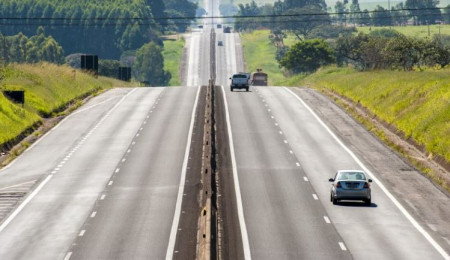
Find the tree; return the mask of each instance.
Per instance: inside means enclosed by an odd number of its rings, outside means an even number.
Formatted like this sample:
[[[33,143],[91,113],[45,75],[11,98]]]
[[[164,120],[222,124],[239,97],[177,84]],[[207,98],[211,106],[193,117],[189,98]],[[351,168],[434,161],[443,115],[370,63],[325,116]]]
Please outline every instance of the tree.
[[[190,17],[192,21],[194,19],[195,19],[197,7],[197,4],[192,2],[188,0],[164,0],[164,1],[166,8],[166,15],[169,14],[176,14],[176,17],[183,17],[187,19],[183,20],[173,20],[174,24],[178,27],[178,32],[183,32],[187,29],[189,20],[186,18]]]
[[[348,10],[346,6],[348,2],[348,0],[344,0],[343,2],[339,1],[336,2],[335,7],[335,11],[337,14],[337,19],[339,23],[344,24],[346,23],[346,14],[344,13],[348,12]]]
[[[312,72],[316,70],[322,66],[330,64],[335,62],[334,52],[327,42],[321,39],[312,39],[299,42],[292,46],[283,58],[281,59],[280,64],[283,67],[296,73],[303,72]]]
[[[137,80],[147,83],[152,86],[163,86],[167,85],[170,80],[171,76],[169,72],[164,71],[164,59],[162,53],[162,48],[153,42],[151,42],[142,46],[136,53],[136,58],[133,65],[133,70]]]
[[[235,29],[239,31],[249,30],[253,30],[257,28],[260,24],[259,20],[257,20],[254,18],[244,18],[240,19],[236,19],[235,24]],[[249,4],[239,4],[239,11],[237,15],[240,16],[244,16],[249,17],[256,16],[260,15],[260,11],[255,1],[254,0]]]
[[[386,9],[379,5],[377,5],[372,14],[372,24],[376,26],[388,26],[392,25],[392,20],[391,13]]]
[[[288,16],[278,18],[281,29],[293,34],[297,37],[299,41],[306,39],[313,30],[319,26],[332,24],[331,23],[329,15],[318,6],[311,5],[302,8],[298,8],[290,9],[283,14]]]
[[[324,11],[326,10],[327,6],[325,0],[285,0],[284,3],[286,9],[299,8],[301,8],[309,6],[314,6],[318,7]]]
[[[405,11],[401,11],[399,10],[405,9],[404,3],[402,2],[399,3],[390,9],[392,10],[391,15],[394,24],[399,25],[405,25],[408,21],[407,13]]]
[[[364,43],[369,41],[369,35],[362,33],[357,34],[359,35],[351,36],[353,35],[347,36],[342,36],[337,39],[336,44],[335,50],[337,62],[339,66],[346,64],[354,64],[357,68],[361,69],[365,69],[363,60],[361,47]]]
[[[414,17],[414,24],[419,25],[434,24],[442,18],[440,9],[432,9],[437,8],[440,2],[439,0],[406,0],[405,7],[409,9],[418,9],[409,11],[410,15]]]
[[[436,36],[431,40],[429,40],[425,45],[424,62],[425,60],[426,65],[430,66],[434,66],[438,65],[441,68],[443,68],[450,64],[450,46],[446,45],[442,42],[441,37]]]
[[[357,24],[360,22],[361,15],[360,13],[361,11],[360,6],[358,0],[352,0],[352,2],[350,6],[350,22],[356,25]]]
[[[146,0],[146,4],[149,6],[150,6],[153,17],[158,18],[164,17],[164,14],[166,7],[163,0]]]
[[[416,66],[420,66],[421,62],[423,59],[424,49],[425,43],[421,40],[406,36],[402,34],[398,34],[397,37],[390,39],[387,43],[384,49],[384,53],[383,53],[390,64],[391,67],[395,69],[402,69],[406,71],[412,70]]]
[[[100,75],[113,78],[117,78],[118,76],[119,68],[121,64],[120,61],[114,60],[104,59],[100,59],[99,62],[99,75]]]
[[[443,18],[445,22],[445,23],[450,24],[450,4],[445,8]]]
[[[50,36],[45,40],[41,48],[41,55],[40,60],[44,60],[45,61],[59,64],[63,63],[64,59],[64,52],[62,47]]]

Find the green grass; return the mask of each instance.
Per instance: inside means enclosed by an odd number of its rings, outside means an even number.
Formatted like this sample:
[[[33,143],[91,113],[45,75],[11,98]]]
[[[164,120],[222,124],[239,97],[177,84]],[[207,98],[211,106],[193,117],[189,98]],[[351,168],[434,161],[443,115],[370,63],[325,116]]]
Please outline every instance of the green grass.
[[[251,72],[255,72],[257,68],[260,68],[269,75],[268,82],[269,85],[276,85],[281,81],[285,80],[282,69],[279,67],[277,62],[275,58],[276,56],[276,47],[270,42],[268,38],[269,34],[269,30],[258,30],[251,33],[245,33],[241,34],[242,43],[244,48],[244,55],[246,63],[246,69]]]
[[[14,139],[26,130],[41,122],[43,117],[49,117],[63,109],[70,103],[77,99],[99,90],[123,85],[127,83],[103,77],[97,79],[89,75],[65,66],[59,66],[52,64],[42,63],[34,65],[18,64],[10,65],[5,68],[0,69],[0,73],[2,77],[0,81],[0,90],[25,90],[25,106],[11,102],[0,93],[0,144],[3,144]]]
[[[370,31],[371,30],[384,28],[387,29],[393,29],[399,32],[408,36],[423,38],[428,37],[428,26],[407,26],[403,27],[397,26],[393,26],[395,27],[359,27],[357,28],[359,32],[369,33]],[[434,35],[439,35],[439,30],[442,36],[443,35],[450,36],[450,25],[431,25],[429,26],[430,32],[430,36],[432,37]]]
[[[294,85],[309,85],[334,91],[351,99],[356,103],[358,102],[375,114],[381,119],[393,125],[405,134],[407,138],[411,138],[426,147],[429,152],[443,157],[450,163],[450,76],[450,69],[437,71],[431,70],[419,72],[381,71],[358,72],[348,68],[326,68],[297,82],[290,82]]]
[[[275,48],[268,38],[269,31],[253,31],[255,32],[242,34],[242,39],[247,67],[251,71],[260,67],[268,73],[270,84],[292,86],[310,85],[319,88],[327,88],[360,103],[381,119],[393,125],[401,131],[408,137],[425,146],[429,152],[440,155],[450,163],[450,68],[443,70],[429,70],[413,72],[389,71],[378,71],[360,72],[347,68],[328,68],[311,75],[297,75],[289,77],[284,76],[275,59]]]
[[[169,83],[170,86],[180,86],[181,82],[180,81],[180,62],[182,57],[182,53],[185,43],[184,39],[182,38],[179,40],[164,40],[164,49],[163,53],[164,59],[164,70],[171,72],[172,77]]]

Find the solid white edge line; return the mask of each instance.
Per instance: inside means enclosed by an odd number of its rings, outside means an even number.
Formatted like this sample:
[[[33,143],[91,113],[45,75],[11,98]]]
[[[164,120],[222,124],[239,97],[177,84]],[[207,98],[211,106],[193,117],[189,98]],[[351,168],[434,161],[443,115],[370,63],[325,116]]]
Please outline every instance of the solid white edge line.
[[[354,160],[373,180],[394,204],[403,214],[411,223],[442,256],[445,260],[450,260],[450,257],[447,253],[420,225],[398,201],[388,190],[380,180],[374,176],[374,175],[359,159],[330,129],[304,101],[296,94],[291,90],[286,87],[283,88],[287,91],[300,101],[303,105],[316,119],[335,140]]]
[[[347,249],[344,243],[342,242],[338,242],[340,247],[342,251],[347,251]]]
[[[238,215],[240,226],[243,245],[244,255],[244,259],[251,260],[251,255],[248,237],[248,234],[245,221],[240,188],[236,161],[234,149],[233,138],[231,128],[231,124],[225,90],[223,86],[221,86],[223,94],[225,109],[226,116],[227,128],[229,139],[229,143],[231,158],[233,174],[234,183],[236,195],[236,199],[237,205]]]
[[[169,260],[173,259],[174,250],[176,239],[179,222],[181,213],[181,209],[185,183],[188,162],[189,160],[189,153],[191,145],[192,140],[192,136],[197,108],[200,91],[202,87],[198,87],[198,88],[192,112],[190,125],[188,134],[187,139],[187,143],[185,151],[184,161],[183,162],[181,176],[179,185],[177,198],[174,216],[171,229],[165,260]]]
[[[31,194],[27,197],[26,198],[13,212],[0,226],[0,232],[2,232],[8,225],[23,209],[38,193],[46,184],[53,176],[54,175],[48,175]]]
[[[83,112],[103,103],[110,100],[106,100],[99,103],[100,104],[93,105],[89,107],[79,111],[76,111],[67,116],[55,126],[46,133],[35,142],[22,153],[23,154],[24,154],[35,147],[38,144],[53,131],[56,129],[67,120],[73,116],[79,113]],[[18,157],[15,159],[6,166],[4,168],[0,169],[0,173],[5,170],[11,167],[20,157]],[[119,104],[130,94],[136,90],[136,88],[134,88],[134,89],[130,91],[124,96],[121,99],[110,111],[111,111]]]
[[[23,209],[37,194],[46,184],[53,176],[54,175],[48,175],[39,185],[14,211],[0,226],[0,232],[2,232],[7,226]],[[127,93],[117,104],[110,109],[108,113],[110,113],[124,101],[124,99],[136,90],[136,88]],[[66,120],[72,116],[74,114],[71,114],[64,119],[56,126],[35,143],[34,145],[29,148],[30,149],[36,145],[41,140],[54,129],[61,124]],[[99,121],[103,120],[104,116],[103,118]]]

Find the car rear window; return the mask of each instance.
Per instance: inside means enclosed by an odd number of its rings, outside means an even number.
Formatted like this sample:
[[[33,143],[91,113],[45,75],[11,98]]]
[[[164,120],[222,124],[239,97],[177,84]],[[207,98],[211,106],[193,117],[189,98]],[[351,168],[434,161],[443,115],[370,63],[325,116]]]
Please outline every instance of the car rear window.
[[[364,173],[360,172],[340,172],[337,179],[340,180],[366,180]]]
[[[238,75],[233,75],[233,78],[247,78],[247,76],[242,74],[236,74]]]

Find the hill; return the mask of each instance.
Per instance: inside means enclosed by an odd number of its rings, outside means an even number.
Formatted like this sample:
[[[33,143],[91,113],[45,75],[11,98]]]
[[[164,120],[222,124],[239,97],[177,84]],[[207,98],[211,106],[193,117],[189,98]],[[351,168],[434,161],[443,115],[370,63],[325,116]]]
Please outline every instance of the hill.
[[[81,99],[99,91],[113,87],[128,85],[128,83],[102,77],[96,78],[90,75],[66,66],[59,66],[47,63],[43,63],[34,65],[20,64],[13,64],[6,67],[0,68],[0,90],[25,90],[25,105],[17,104],[13,102],[0,92],[0,151],[5,151],[13,145],[26,134],[30,132],[41,124],[46,120],[53,117],[62,116],[61,112],[71,105],[74,108],[80,104]]]

